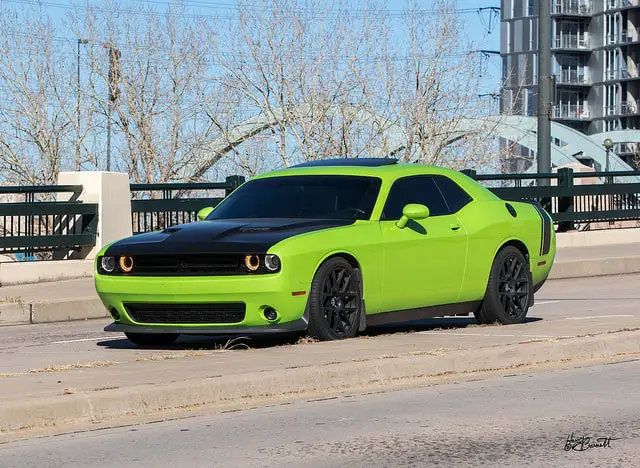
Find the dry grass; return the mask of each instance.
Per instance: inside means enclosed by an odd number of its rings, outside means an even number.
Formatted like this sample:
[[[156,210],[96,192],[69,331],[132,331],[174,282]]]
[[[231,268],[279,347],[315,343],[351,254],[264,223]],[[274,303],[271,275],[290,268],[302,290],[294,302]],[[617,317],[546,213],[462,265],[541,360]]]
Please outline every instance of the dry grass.
[[[91,368],[106,367],[114,366],[120,363],[119,362],[111,361],[93,361],[95,362],[83,363],[66,364],[58,365],[50,365],[43,368],[33,369],[27,372],[31,374],[38,373],[45,373],[58,372],[77,369]]]
[[[15,303],[22,304],[23,302],[23,300],[21,296],[17,296],[15,297],[0,297],[0,304],[3,303]]]
[[[306,335],[301,337],[294,343],[297,345],[301,345],[315,343],[320,341],[312,337]]]
[[[487,327],[502,326],[503,326],[503,324],[497,321],[496,322],[489,324],[480,324],[476,323],[468,324],[465,328]]]
[[[157,361],[177,359],[185,357],[205,356],[208,353],[204,350],[187,350],[182,353],[176,354],[162,354],[156,353],[150,356],[135,359],[137,362],[148,361]]]

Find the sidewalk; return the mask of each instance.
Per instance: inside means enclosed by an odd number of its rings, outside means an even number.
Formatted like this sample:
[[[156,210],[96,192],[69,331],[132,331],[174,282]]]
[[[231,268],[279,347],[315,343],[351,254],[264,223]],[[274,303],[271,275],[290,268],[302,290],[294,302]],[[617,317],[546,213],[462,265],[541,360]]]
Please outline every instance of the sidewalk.
[[[72,280],[0,287],[0,325],[6,325],[30,323],[44,323],[109,317],[95,291],[92,277]],[[617,244],[592,247],[575,247],[558,249],[555,263],[551,272],[550,279],[574,278],[635,273],[640,273],[640,238],[638,243],[630,244]]]

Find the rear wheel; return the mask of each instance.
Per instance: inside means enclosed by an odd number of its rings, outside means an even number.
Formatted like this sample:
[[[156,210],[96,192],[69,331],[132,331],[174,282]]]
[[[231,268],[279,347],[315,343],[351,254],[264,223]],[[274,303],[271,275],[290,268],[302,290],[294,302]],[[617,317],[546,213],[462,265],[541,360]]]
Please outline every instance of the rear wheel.
[[[531,273],[527,259],[520,250],[513,246],[506,246],[498,252],[492,266],[485,296],[480,307],[474,314],[479,323],[486,324],[498,322],[504,324],[514,324],[523,322],[528,311],[531,295],[533,294]]]
[[[179,336],[178,334],[149,334],[137,333],[125,332],[125,334],[130,341],[135,344],[141,346],[164,346],[169,345],[175,342]]]
[[[318,270],[312,282],[309,299],[309,335],[323,341],[351,338],[355,336],[359,328],[360,316],[362,312],[362,288],[359,276],[356,271],[347,260],[341,257],[335,257],[325,262]]]

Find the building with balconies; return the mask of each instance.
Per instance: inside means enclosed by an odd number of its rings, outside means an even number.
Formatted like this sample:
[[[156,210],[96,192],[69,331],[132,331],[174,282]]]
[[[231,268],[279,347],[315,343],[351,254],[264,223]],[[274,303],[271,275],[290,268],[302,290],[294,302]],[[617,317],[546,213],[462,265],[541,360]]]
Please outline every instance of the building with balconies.
[[[555,104],[552,111],[552,119],[589,135],[620,130],[640,129],[640,0],[546,0],[551,2],[551,73],[555,78]],[[537,115],[538,45],[538,33],[537,0],[501,0],[501,41],[502,79],[501,112],[505,114],[532,116]],[[614,151],[630,165],[638,158],[640,146],[633,142],[616,141]],[[533,151],[511,145],[518,157],[512,170],[522,170],[533,163]]]

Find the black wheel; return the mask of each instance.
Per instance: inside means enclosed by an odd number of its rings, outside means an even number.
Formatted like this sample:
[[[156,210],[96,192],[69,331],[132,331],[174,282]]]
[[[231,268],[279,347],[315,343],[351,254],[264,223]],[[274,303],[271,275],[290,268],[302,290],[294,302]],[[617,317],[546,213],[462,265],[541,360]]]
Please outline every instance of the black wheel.
[[[343,257],[334,257],[325,262],[318,270],[312,282],[309,299],[309,335],[323,341],[344,339],[354,337],[358,331],[362,306],[362,288],[358,272]]]
[[[175,342],[179,335],[177,334],[149,334],[137,333],[125,332],[125,334],[129,340],[133,343],[137,345],[144,346],[164,346],[169,345]]]
[[[508,246],[500,250],[493,262],[484,299],[480,307],[474,314],[479,323],[487,324],[498,322],[504,324],[514,324],[523,322],[529,309],[530,299],[533,293],[532,284],[532,279],[528,262],[520,250],[513,246]]]

